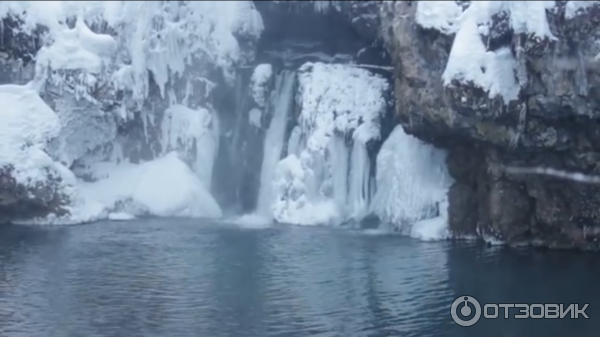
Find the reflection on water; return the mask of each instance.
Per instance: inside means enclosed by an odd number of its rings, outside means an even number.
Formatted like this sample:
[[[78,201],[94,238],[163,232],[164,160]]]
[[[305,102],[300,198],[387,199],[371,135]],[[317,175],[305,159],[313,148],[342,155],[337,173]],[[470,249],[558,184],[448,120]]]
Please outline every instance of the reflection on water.
[[[600,324],[599,302],[595,285],[599,279],[599,258],[593,254],[492,249],[476,245],[420,242],[396,236],[373,236],[350,231],[317,228],[287,227],[254,230],[200,222],[164,219],[51,228],[1,227],[0,232],[0,337],[125,336],[178,336],[235,337],[290,336],[526,336],[542,334],[548,336],[595,336]],[[499,302],[592,302],[587,313],[591,320],[483,320],[469,328],[459,327],[450,320],[450,303],[459,295],[471,295],[486,303]]]

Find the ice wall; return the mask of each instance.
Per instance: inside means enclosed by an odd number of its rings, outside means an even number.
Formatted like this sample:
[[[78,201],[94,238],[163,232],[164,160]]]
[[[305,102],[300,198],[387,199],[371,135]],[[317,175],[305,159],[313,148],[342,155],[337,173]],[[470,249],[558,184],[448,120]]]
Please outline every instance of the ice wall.
[[[422,237],[441,237],[446,236],[447,218],[445,202],[447,192],[452,180],[448,173],[445,162],[446,153],[405,133],[401,126],[396,126],[391,135],[386,139],[377,156],[377,172],[376,176],[377,190],[371,203],[370,208],[381,220],[385,224],[406,234]],[[435,218],[438,220],[418,223],[421,221]]]

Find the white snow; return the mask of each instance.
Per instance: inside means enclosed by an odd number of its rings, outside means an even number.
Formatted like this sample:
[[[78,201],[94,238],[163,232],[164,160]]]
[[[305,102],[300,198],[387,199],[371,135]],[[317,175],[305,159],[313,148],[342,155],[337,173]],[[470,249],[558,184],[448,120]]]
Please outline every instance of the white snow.
[[[397,228],[402,232],[420,238],[445,237],[444,231],[447,225],[444,205],[448,189],[452,181],[447,171],[445,160],[446,156],[445,152],[435,148],[405,133],[401,126],[396,126],[392,133],[384,143],[377,157],[377,190],[371,204],[371,210],[380,217],[381,221]]]
[[[272,66],[269,64],[260,64],[256,66],[250,80],[250,88],[251,94],[253,98],[256,103],[260,108],[264,108],[266,104],[267,100],[268,88],[268,84],[273,75]]]
[[[457,34],[442,78],[446,86],[451,85],[453,80],[465,83],[469,82],[487,91],[492,99],[497,96],[502,97],[505,103],[518,98],[520,88],[514,73],[515,61],[509,48],[502,48],[497,51],[487,51],[479,34],[476,16],[466,17]]]
[[[451,33],[456,32],[452,48],[442,79],[446,86],[451,85],[453,80],[464,83],[470,83],[487,91],[490,98],[501,97],[507,103],[518,98],[520,88],[515,77],[516,62],[508,46],[495,51],[488,51],[480,35],[488,35],[492,20],[492,16],[502,12],[509,16],[511,26],[515,33],[527,34],[540,39],[556,39],[550,30],[545,11],[552,9],[555,5],[555,1],[475,1],[454,21],[457,10],[449,4],[443,5],[449,7],[444,14],[438,13],[443,9],[420,0],[417,14],[421,25],[428,28],[436,28],[445,33]]]
[[[92,32],[82,18],[78,18],[74,28],[62,27],[54,32],[53,43],[48,46],[42,47],[38,53],[36,59],[36,72],[41,73],[41,68],[46,67],[53,69],[75,69],[84,70],[94,73],[99,73],[105,64],[109,62],[117,47],[117,43],[114,38],[109,35],[99,34]]]
[[[417,24],[427,29],[435,29],[447,34],[455,33],[457,21],[462,12],[462,8],[454,1],[417,1],[417,8],[415,18]]]
[[[0,110],[0,149],[0,168],[10,164],[13,168],[13,176],[18,183],[27,185],[46,180],[49,173],[62,177],[66,183],[71,183],[75,177],[66,168],[52,160],[45,151],[48,142],[59,134],[61,129],[59,118],[30,86],[2,85],[0,89],[0,102],[3,106]]]
[[[353,132],[361,122],[368,125],[360,130],[360,138],[365,142],[379,137],[379,120],[386,107],[386,103],[383,95],[389,86],[386,80],[382,77],[363,69],[339,64],[308,63],[299,68],[299,95],[298,99],[302,107],[299,119],[300,125],[306,130],[312,132],[307,146],[312,150],[321,151],[328,145],[328,140],[334,132],[347,133]]]
[[[135,216],[145,215],[160,216],[205,217],[221,217],[221,212],[220,208],[193,171],[182,161],[178,157],[177,152],[171,152],[163,157],[152,161],[137,165],[124,163],[118,165],[106,164],[95,167],[95,175],[101,177],[98,181],[92,183],[80,182],[79,187],[81,197],[88,203],[97,202],[104,206],[104,212],[119,213],[125,213]]]
[[[171,74],[181,75],[191,66],[202,66],[208,62],[218,66],[228,80],[233,80],[235,71],[234,67],[242,58],[236,36],[257,39],[264,28],[261,16],[256,10],[252,1],[185,1],[179,2],[133,1],[1,1],[0,6],[0,18],[10,14],[19,16],[24,21],[23,30],[32,31],[38,24],[48,28],[49,43],[39,55],[40,66],[51,66],[55,69],[84,69],[97,73],[102,66],[106,66],[106,58],[110,58],[110,69],[106,69],[107,75],[124,67],[128,67],[130,89],[133,98],[141,102],[147,97],[149,89],[147,71],[151,71],[162,95]],[[89,29],[89,25],[102,23],[117,33],[115,37],[104,34],[96,34]],[[67,19],[77,19],[75,27],[71,30],[66,26]],[[44,73],[39,75],[42,82]]]

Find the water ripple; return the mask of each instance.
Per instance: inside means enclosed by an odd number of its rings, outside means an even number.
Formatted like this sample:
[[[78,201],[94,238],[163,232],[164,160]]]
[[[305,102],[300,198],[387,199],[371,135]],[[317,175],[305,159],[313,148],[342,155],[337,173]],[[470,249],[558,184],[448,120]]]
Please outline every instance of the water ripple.
[[[317,228],[292,227],[255,229],[182,220],[142,220],[128,223],[104,223],[66,228],[48,228],[7,227],[0,229],[0,336],[15,337],[194,336],[218,337],[315,336],[329,337],[380,336],[427,336],[462,335],[450,322],[449,309],[451,301],[465,290],[476,290],[491,283],[489,265],[503,266],[503,260],[478,248],[452,249],[449,243],[424,243],[395,236],[358,235],[354,232]],[[522,259],[526,256],[515,253],[513,258]],[[486,336],[496,335],[487,330]]]

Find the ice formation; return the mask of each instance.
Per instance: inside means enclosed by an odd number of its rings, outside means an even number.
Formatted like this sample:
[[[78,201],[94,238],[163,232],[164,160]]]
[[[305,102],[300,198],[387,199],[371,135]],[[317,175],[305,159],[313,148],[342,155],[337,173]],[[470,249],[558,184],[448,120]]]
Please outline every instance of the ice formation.
[[[279,222],[303,224],[321,224],[340,223],[351,218],[358,219],[365,215],[371,194],[370,177],[370,163],[366,148],[368,141],[380,138],[379,125],[381,116],[386,112],[387,104],[384,95],[389,86],[385,79],[366,70],[347,65],[315,63],[307,63],[299,69],[297,103],[300,109],[298,124],[292,132],[288,144],[288,156],[280,161],[275,172],[275,186],[276,196],[272,202],[273,218]]]
[[[252,96],[257,105],[261,108],[265,108],[267,100],[268,86],[269,81],[273,75],[272,65],[268,64],[259,64],[255,69],[251,77],[250,88]]]
[[[174,150],[178,152],[180,158],[185,158],[200,180],[204,185],[206,189],[210,189],[212,176],[212,170],[218,147],[218,126],[215,115],[208,110],[203,108],[193,110],[182,105],[173,105],[165,111],[161,127],[162,141],[162,146],[164,153]]]
[[[384,143],[377,156],[377,190],[371,204],[371,209],[384,223],[391,224],[404,233],[419,237],[443,237],[447,218],[445,202],[447,191],[452,181],[447,171],[445,163],[446,154],[441,150],[435,148],[405,133],[401,126],[397,126],[389,137]]]

